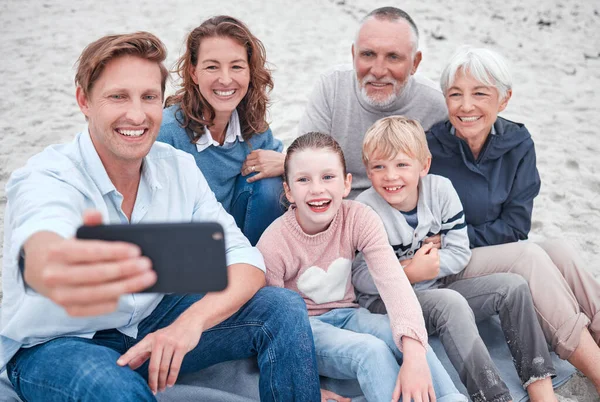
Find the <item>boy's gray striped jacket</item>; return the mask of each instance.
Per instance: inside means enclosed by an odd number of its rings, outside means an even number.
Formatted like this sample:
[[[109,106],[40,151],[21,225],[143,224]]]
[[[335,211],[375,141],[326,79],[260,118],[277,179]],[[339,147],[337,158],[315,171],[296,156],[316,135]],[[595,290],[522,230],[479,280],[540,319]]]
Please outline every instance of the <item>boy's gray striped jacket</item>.
[[[371,187],[359,195],[356,200],[370,206],[381,217],[388,235],[389,242],[393,247],[400,261],[406,259],[412,258],[414,254],[422,245],[425,238],[437,234],[441,234],[440,271],[437,279],[420,282],[414,285],[416,291],[439,286],[439,278],[458,273],[463,270],[469,262],[471,255],[465,218],[461,202],[449,179],[437,175],[429,174],[419,180],[419,197],[417,207],[418,226],[415,230],[408,224],[402,213],[390,205]],[[354,262],[352,279],[358,295],[360,304],[366,308],[373,301],[378,293],[362,255],[358,255]],[[402,269],[400,262],[397,269]]]

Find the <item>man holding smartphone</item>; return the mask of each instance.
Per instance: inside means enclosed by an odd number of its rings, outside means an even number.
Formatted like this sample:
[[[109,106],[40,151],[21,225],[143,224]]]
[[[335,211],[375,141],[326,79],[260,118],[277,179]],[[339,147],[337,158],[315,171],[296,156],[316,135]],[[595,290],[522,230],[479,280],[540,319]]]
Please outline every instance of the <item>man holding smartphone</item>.
[[[80,57],[75,80],[77,101],[88,123],[88,129],[78,134],[72,143],[50,147],[29,160],[26,166],[14,172],[8,183],[4,254],[2,318],[0,326],[0,370],[7,369],[10,381],[21,398],[28,401],[80,400],[153,401],[157,392],[174,385],[179,374],[194,372],[219,362],[257,355],[260,372],[260,398],[266,401],[312,401],[321,399],[312,336],[304,303],[298,295],[283,289],[265,288],[264,263],[261,254],[249,244],[232,219],[217,202],[192,157],[165,144],[155,143],[162,118],[162,102],[168,73],[163,64],[167,53],[162,43],[152,34],[140,32],[134,34],[106,36],[87,46]],[[149,261],[135,244],[73,238],[80,224],[205,221],[217,221],[224,227],[229,284],[225,291],[203,295],[136,294],[154,284],[157,279]]]

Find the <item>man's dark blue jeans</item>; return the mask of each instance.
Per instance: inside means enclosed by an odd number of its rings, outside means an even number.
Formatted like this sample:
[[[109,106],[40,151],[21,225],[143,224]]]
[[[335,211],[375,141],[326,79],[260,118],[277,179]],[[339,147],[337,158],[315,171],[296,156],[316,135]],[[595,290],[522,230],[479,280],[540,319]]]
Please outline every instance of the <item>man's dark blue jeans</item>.
[[[260,372],[259,388],[261,401],[320,401],[319,380],[312,334],[304,301],[297,293],[281,288],[266,287],[262,289],[235,314],[220,324],[204,332],[197,347],[188,353],[183,361],[180,375],[197,371],[220,362],[257,356]],[[151,315],[141,321],[137,339],[130,338],[115,330],[99,331],[92,339],[64,336],[27,349],[22,348],[7,365],[8,376],[16,391],[24,401],[156,401],[147,384],[148,362],[135,371],[115,364],[119,357],[148,334],[171,324],[183,311],[202,298],[202,295],[166,295]]]

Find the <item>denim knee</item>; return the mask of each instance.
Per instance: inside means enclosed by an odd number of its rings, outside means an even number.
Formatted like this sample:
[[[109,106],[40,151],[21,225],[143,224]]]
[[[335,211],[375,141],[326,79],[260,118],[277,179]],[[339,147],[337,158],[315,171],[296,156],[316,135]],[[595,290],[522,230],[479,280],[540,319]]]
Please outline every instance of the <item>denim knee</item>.
[[[304,362],[305,367],[309,367],[310,363],[314,365],[316,376],[316,361],[313,337],[306,305],[302,297],[297,293],[287,289],[274,287],[265,287],[259,291],[261,299],[257,300],[263,315],[262,333],[267,336],[261,336],[264,346],[270,345],[274,350],[285,351],[282,355],[286,355],[288,359],[297,359]],[[274,355],[269,357],[274,360]]]
[[[238,210],[236,221],[252,245],[256,244],[266,228],[276,219],[282,215],[284,211],[282,200],[283,185],[280,177],[262,179],[252,183],[252,189],[245,205],[242,201],[242,196],[236,205],[236,210],[243,208],[243,212]]]
[[[385,341],[374,336],[365,336],[364,341],[360,344],[361,353],[357,356],[359,360],[358,363],[364,368],[372,363],[376,365],[383,364],[388,360],[396,360],[392,351]]]
[[[145,379],[138,373],[132,370],[129,367],[109,366],[104,365],[95,367],[82,373],[80,380],[86,386],[87,392],[91,400],[97,400],[94,398],[100,395],[102,400],[119,401],[155,401],[156,399],[152,393]]]
[[[260,303],[264,304],[268,313],[268,318],[275,321],[282,320],[286,321],[291,320],[297,320],[305,318],[308,326],[308,317],[306,305],[302,297],[296,292],[283,288],[267,286],[259,290],[255,296],[260,298]]]
[[[44,356],[38,358],[36,354],[22,355],[18,362],[11,362],[8,372],[10,380],[19,396],[24,399],[51,401],[63,401],[67,400],[88,401],[108,400],[117,402],[157,401],[156,400],[145,380],[140,374],[127,367],[121,367],[116,364],[117,353],[109,348],[100,349],[96,347],[87,354],[85,349],[86,345],[74,343],[69,358],[75,356],[72,362],[67,359],[62,361],[62,365],[56,365],[55,361],[47,359],[53,355],[47,352]],[[58,338],[48,349],[51,352],[59,350],[67,338]]]
[[[281,204],[283,192],[283,181],[281,177],[272,177],[259,180],[253,183],[252,182],[253,188],[253,197],[266,203],[265,204],[273,206],[273,205],[280,206]]]
[[[273,177],[259,180],[253,183],[252,196],[252,205],[259,208],[265,212],[259,214],[269,218],[271,221],[282,214],[285,210],[283,187],[283,181],[281,177]]]

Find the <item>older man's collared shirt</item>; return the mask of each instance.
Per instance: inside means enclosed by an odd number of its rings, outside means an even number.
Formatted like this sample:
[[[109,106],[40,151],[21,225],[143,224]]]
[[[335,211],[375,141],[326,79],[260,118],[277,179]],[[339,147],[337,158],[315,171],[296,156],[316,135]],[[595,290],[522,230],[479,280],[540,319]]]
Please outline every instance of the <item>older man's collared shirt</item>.
[[[234,109],[231,116],[228,124],[224,142],[224,144],[233,144],[237,141],[244,142],[241,131],[241,128],[239,120],[238,112]],[[211,146],[221,146],[221,144],[212,137],[210,130],[206,127],[206,135],[202,135],[198,140],[196,144],[197,151],[200,152]]]
[[[77,229],[82,223],[82,214],[87,209],[95,209],[101,212],[105,223],[130,223],[121,208],[123,199],[110,180],[86,130],[76,136],[75,140],[68,144],[52,146],[30,159],[26,166],[13,173],[6,187],[7,199],[2,280],[3,284],[3,296],[0,321],[0,372],[4,370],[7,363],[21,347],[30,347],[61,336],[93,337],[96,331],[115,328],[127,336],[136,337],[138,323],[149,315],[162,299],[162,294],[131,294],[122,296],[115,312],[95,317],[77,318],[68,316],[64,309],[26,286],[19,263],[22,247],[33,234],[43,231],[50,231],[66,238],[73,237]],[[227,264],[246,263],[265,271],[263,258],[259,251],[251,246],[236,225],[234,220],[218,203],[191,155],[162,143],[155,143],[143,161],[141,178],[134,208],[131,217],[131,223],[148,222],[166,222],[217,221],[223,225],[225,233]]]

